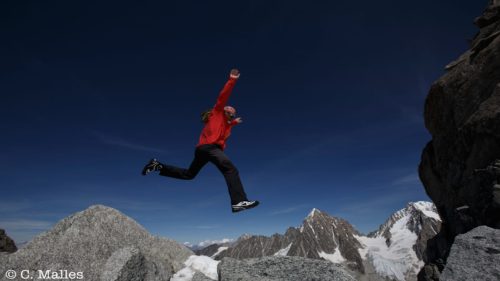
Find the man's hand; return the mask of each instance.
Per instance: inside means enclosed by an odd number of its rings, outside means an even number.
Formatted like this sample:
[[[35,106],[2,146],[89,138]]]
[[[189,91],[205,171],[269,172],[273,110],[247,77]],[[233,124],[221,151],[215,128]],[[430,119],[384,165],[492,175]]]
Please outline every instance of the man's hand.
[[[239,124],[241,124],[243,121],[241,117],[238,117],[234,119],[234,123],[235,122]]]
[[[240,73],[238,69],[232,69],[230,73],[230,77],[236,79],[238,79],[240,75]]]

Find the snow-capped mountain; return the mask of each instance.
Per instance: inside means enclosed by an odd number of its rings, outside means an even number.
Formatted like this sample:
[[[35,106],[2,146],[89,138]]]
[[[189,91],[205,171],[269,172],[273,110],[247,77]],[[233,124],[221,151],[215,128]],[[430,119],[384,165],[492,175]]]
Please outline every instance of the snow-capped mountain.
[[[214,258],[231,257],[239,259],[278,255],[285,256],[299,256],[326,260],[344,265],[357,274],[360,280],[416,280],[416,274],[423,265],[422,256],[427,240],[433,237],[439,231],[441,221],[434,205],[429,202],[416,202],[409,204],[404,208],[391,215],[388,220],[375,231],[366,236],[361,234],[347,221],[330,215],[317,209],[313,209],[305,219],[300,227],[291,227],[283,234],[275,234],[270,237],[264,236],[250,236],[246,235],[230,245],[213,245],[205,254]]]
[[[223,257],[231,257],[239,259],[278,255],[285,256],[298,256],[312,258],[329,260],[334,263],[343,263],[353,270],[364,272],[363,263],[358,249],[363,245],[354,237],[360,235],[352,226],[349,222],[339,218],[333,217],[317,209],[313,209],[305,219],[300,227],[296,228],[292,227],[288,229],[284,235],[279,234],[275,234],[270,237],[262,236],[253,236],[242,239],[226,250],[220,252],[215,258],[219,259]]]
[[[416,280],[416,276],[421,268],[424,264],[422,257],[425,250],[427,240],[431,238],[439,232],[441,225],[441,220],[433,203],[420,201],[421,202],[409,203],[406,208],[400,210],[393,214],[385,223],[381,225],[377,231],[371,233],[367,236],[360,236],[356,237],[363,246],[359,251],[363,259],[371,263],[378,275],[393,280]]]

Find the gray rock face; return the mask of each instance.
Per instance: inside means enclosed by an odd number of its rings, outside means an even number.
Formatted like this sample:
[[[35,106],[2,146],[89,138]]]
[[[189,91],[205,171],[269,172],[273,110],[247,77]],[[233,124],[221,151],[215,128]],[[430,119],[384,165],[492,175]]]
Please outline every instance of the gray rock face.
[[[440,281],[471,281],[475,280],[490,281],[495,281],[500,280],[500,230],[490,228],[486,226],[480,226],[466,233],[456,237],[451,249],[446,266],[442,272]]]
[[[457,60],[447,66],[447,72],[432,85],[425,104],[425,125],[433,137],[424,149],[419,169],[419,174],[427,193],[436,205],[444,226],[438,236],[430,241],[426,257],[427,262],[436,265],[446,260],[451,245],[456,235],[464,233],[480,225],[485,225],[495,228],[500,228],[500,198],[497,186],[500,181],[500,13],[497,1],[491,1],[490,5],[483,15],[475,21],[480,30],[471,43],[470,49]]]
[[[149,280],[168,280],[174,272],[184,267],[183,262],[193,253],[185,247],[171,240],[152,236],[145,229],[130,218],[115,209],[100,205],[95,205],[62,220],[50,230],[36,237],[24,247],[16,252],[3,257],[0,266],[1,273],[11,269],[18,271],[29,269],[37,278],[38,270],[55,272],[61,270],[66,270],[70,272],[81,272],[85,280]],[[7,280],[4,276],[0,276],[1,280]]]
[[[238,260],[230,258],[224,258],[218,265],[219,281],[253,281],[257,280],[262,281],[351,281],[355,281],[355,279],[339,266],[326,261],[299,257],[279,257],[268,257],[253,259]]]
[[[278,255],[285,256],[297,256],[315,259],[321,259],[320,253],[327,254],[339,253],[345,260],[343,263],[353,270],[364,272],[363,262],[358,250],[362,246],[353,235],[361,235],[347,221],[329,215],[316,209],[314,209],[304,221],[300,228],[289,228],[284,235],[276,234],[270,237],[262,236],[252,236],[241,239],[233,246],[220,254],[215,258],[230,257],[239,259]]]
[[[12,253],[18,250],[13,240],[6,234],[5,230],[1,229],[0,230],[0,252],[5,252]]]

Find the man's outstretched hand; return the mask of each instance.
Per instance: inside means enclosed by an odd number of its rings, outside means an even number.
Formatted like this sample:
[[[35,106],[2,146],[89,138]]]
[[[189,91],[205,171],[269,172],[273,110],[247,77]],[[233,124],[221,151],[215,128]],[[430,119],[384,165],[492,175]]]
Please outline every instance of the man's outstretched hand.
[[[230,73],[230,77],[236,79],[238,79],[240,75],[240,73],[238,69],[232,69]]]

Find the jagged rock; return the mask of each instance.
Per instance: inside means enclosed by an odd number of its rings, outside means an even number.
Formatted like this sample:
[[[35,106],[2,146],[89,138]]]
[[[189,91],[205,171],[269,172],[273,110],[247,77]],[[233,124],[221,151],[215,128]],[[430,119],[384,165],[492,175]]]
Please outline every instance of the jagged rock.
[[[4,229],[0,229],[0,252],[5,252],[12,253],[18,250],[13,240],[8,236],[7,235]]]
[[[433,137],[424,149],[419,167],[419,174],[427,193],[436,205],[443,222],[442,232],[430,241],[424,259],[429,263],[435,263],[440,259],[445,262],[455,237],[481,225],[485,225],[495,228],[500,228],[500,204],[495,186],[500,184],[500,168],[495,165],[500,158],[500,30],[499,1],[491,1],[484,15],[475,20],[480,28],[479,32],[472,41],[470,48],[456,63],[452,63],[445,74],[433,84],[425,103],[425,125]]]
[[[55,271],[64,270],[71,272],[82,272],[84,280],[168,280],[174,272],[183,268],[183,262],[193,253],[185,247],[171,240],[152,236],[145,229],[130,218],[115,209],[100,205],[96,205],[61,220],[50,230],[36,237],[24,247],[16,252],[7,256],[5,262],[0,263],[0,271],[5,272],[8,268],[19,271],[27,269],[33,270],[34,275],[38,269]]]
[[[273,257],[269,257],[239,260],[228,258],[222,259],[218,266],[219,281],[253,281],[257,280],[262,281],[311,281],[315,280],[328,281],[355,281],[355,279],[339,266],[326,261],[299,257],[282,257],[277,256]]]
[[[480,226],[464,234],[457,236],[453,244],[445,267],[441,275],[440,280],[445,281],[471,281],[475,280],[490,281],[495,281],[500,280],[500,230],[487,227],[488,226]]]

